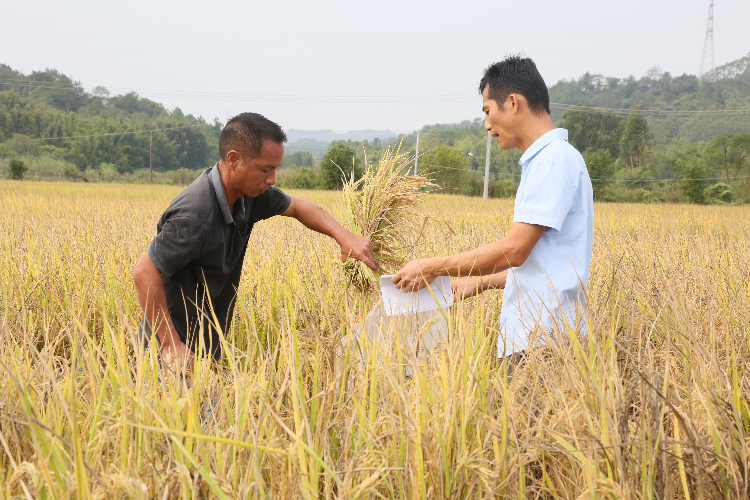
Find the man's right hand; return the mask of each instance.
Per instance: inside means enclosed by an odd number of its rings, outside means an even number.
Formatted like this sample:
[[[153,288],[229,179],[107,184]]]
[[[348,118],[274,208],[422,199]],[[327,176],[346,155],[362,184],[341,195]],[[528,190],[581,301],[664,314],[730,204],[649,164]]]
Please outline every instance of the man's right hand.
[[[179,338],[173,339],[162,344],[161,356],[162,360],[173,372],[188,375],[192,374],[194,366],[194,352],[186,346]]]

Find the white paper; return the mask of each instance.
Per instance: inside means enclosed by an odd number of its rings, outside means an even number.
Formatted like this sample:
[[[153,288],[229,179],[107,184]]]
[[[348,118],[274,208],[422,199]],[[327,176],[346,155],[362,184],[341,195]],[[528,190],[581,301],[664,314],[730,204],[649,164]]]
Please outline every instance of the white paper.
[[[396,288],[391,281],[392,275],[383,275],[381,279],[381,292],[385,314],[389,316],[399,316],[414,313],[424,312],[441,308],[446,309],[453,305],[453,297],[450,276],[438,276],[430,285],[415,292],[410,292]]]

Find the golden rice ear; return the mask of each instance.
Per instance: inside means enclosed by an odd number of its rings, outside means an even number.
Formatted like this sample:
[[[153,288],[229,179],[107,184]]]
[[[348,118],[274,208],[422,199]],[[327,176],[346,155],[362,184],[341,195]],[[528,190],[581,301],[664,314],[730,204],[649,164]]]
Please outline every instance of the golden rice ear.
[[[406,263],[408,251],[416,245],[424,222],[428,216],[420,211],[418,207],[431,188],[436,188],[429,177],[417,175],[402,175],[408,172],[415,159],[414,155],[400,153],[401,144],[385,150],[376,167],[368,165],[365,173],[358,181],[352,177],[343,185],[342,210],[346,218],[345,224],[352,233],[367,237],[373,243],[380,272],[393,272]],[[350,259],[343,265],[349,283],[359,289],[366,291],[378,287],[380,277],[360,261]]]

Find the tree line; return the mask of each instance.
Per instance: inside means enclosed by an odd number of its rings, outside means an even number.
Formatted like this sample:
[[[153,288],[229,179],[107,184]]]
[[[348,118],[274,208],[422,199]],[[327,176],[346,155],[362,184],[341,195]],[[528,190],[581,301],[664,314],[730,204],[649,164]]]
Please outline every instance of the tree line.
[[[210,124],[201,118],[183,114],[179,108],[169,111],[161,104],[139,96],[135,92],[111,96],[105,87],[97,87],[90,93],[85,92],[81,84],[55,70],[47,70],[24,75],[0,63],[0,159],[15,156],[49,156],[61,159],[75,166],[82,172],[99,169],[103,165],[120,173],[128,173],[149,168],[149,159],[156,171],[204,168],[218,157],[218,139],[222,124],[216,120]],[[153,129],[170,129],[151,134],[131,132]],[[85,136],[74,139],[62,139],[73,136]]]
[[[750,147],[750,114],[722,114],[722,110],[750,110],[750,56],[719,68],[720,80],[701,83],[693,74],[675,77],[654,69],[642,78],[606,78],[588,73],[575,80],[557,82],[550,89],[555,125],[569,130],[569,141],[584,155],[598,200],[633,201],[750,202],[748,151]],[[4,158],[52,158],[64,164],[66,177],[83,178],[90,174],[109,179],[147,169],[151,158],[156,172],[173,172],[167,179],[186,183],[218,158],[218,139],[222,124],[216,120],[211,124],[176,109],[170,111],[160,104],[132,93],[112,96],[103,86],[86,93],[80,83],[54,70],[22,74],[0,64],[0,171]],[[460,123],[427,125],[419,130],[419,171],[432,177],[444,192],[474,196],[481,195],[488,140],[482,118]],[[360,177],[368,166],[376,163],[386,148],[397,148],[411,156],[417,152],[417,130],[393,140],[332,141],[320,160],[309,151],[287,152],[277,178],[280,187],[308,189],[339,189],[344,178]],[[493,141],[490,150],[490,196],[513,196],[520,177],[520,150],[504,151]],[[170,129],[151,134],[130,132],[153,129]]]

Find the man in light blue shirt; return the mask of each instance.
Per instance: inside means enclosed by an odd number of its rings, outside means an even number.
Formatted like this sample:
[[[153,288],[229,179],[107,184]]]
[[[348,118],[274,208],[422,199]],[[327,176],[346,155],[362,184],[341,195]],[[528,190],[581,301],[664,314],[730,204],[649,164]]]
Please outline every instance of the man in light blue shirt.
[[[545,332],[553,330],[553,322],[567,319],[571,325],[577,323],[579,306],[585,307],[584,291],[588,280],[592,253],[593,231],[593,199],[591,183],[583,158],[567,141],[568,134],[565,129],[553,129],[537,139],[521,156],[522,175],[515,202],[513,223],[537,224],[546,228],[523,264],[508,270],[500,322],[506,345],[499,345],[500,351],[511,353],[528,348],[528,333],[538,326]]]
[[[593,194],[590,179],[583,158],[567,141],[567,130],[554,128],[550,117],[548,88],[531,59],[512,56],[487,68],[480,84],[486,118],[485,127],[498,141],[503,149],[519,148],[525,152],[521,158],[522,176],[515,202],[513,223],[507,236],[500,240],[458,255],[415,260],[408,263],[392,279],[398,288],[420,289],[440,275],[467,277],[453,282],[454,293],[465,298],[491,288],[505,288],[500,327],[499,355],[517,358],[529,345],[529,335],[534,331],[546,333],[565,321],[574,326],[584,313],[585,301],[584,294],[589,276],[593,238]]]

